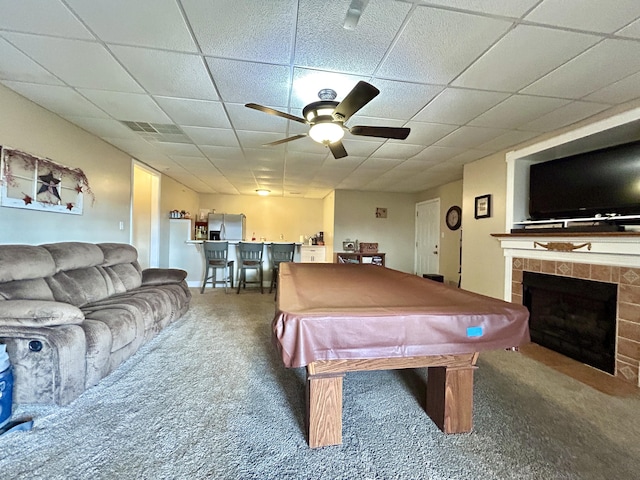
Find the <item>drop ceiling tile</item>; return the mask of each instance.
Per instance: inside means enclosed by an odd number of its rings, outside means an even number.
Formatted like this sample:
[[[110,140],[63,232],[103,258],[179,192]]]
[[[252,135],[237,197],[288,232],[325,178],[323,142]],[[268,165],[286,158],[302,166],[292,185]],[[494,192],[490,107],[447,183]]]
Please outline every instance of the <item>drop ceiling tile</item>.
[[[640,16],[640,3],[636,0],[618,0],[609,3],[605,6],[601,0],[544,0],[533,11],[526,16],[527,21],[537,22],[562,27],[606,33],[612,33],[619,29]]]
[[[272,146],[265,146],[265,144],[282,139],[283,135],[277,133],[267,132],[241,131],[236,131],[241,145],[245,150],[250,149],[258,149],[262,151],[278,151],[282,154],[284,151],[285,144],[283,144]]]
[[[472,88],[496,90],[510,92],[516,92],[577,55],[602,39],[594,35],[590,35],[534,26],[519,25],[504,36],[455,80],[452,85]],[[562,45],[561,49],[556,45]]]
[[[154,96],[154,98],[167,115],[177,124],[183,126],[211,127],[212,128],[230,128],[231,126],[221,102],[158,96]]]
[[[270,65],[266,64],[206,57],[206,59],[221,98],[225,102],[244,104],[249,103],[254,103],[284,107],[288,105],[289,86],[291,81],[290,68],[285,65]]]
[[[531,131],[546,132],[553,131],[585,119],[602,111],[611,106],[598,103],[576,101],[561,107],[539,118],[521,126],[522,129]]]
[[[237,147],[239,146],[237,138],[233,130],[229,129],[218,128],[198,127],[185,126],[181,127],[185,134],[197,145],[214,145],[232,147]]]
[[[468,125],[508,129],[513,129],[518,128],[524,124],[542,116],[568,103],[568,100],[524,95],[514,95],[472,120]]]
[[[395,44],[377,72],[376,76],[400,80],[440,84],[447,84],[511,27],[512,22],[422,6],[418,6]]]
[[[583,100],[613,104],[620,104],[640,97],[640,73],[636,73],[602,88],[583,98]]]
[[[415,156],[411,157],[411,160],[418,160],[430,165],[438,164],[461,153],[465,150],[463,147],[449,147],[433,145],[426,148]]]
[[[118,120],[157,123],[172,123],[171,119],[162,111],[150,96],[143,94],[102,91],[104,90],[77,89],[81,94],[114,118]]]
[[[533,7],[540,0],[511,0],[507,1],[501,0],[429,0],[429,3],[449,7],[494,15],[498,15],[519,18]]]
[[[376,79],[371,82],[380,90],[380,94],[372,100],[359,111],[359,115],[389,119],[409,120],[418,112],[442,90],[442,87],[438,86],[399,82],[380,79]],[[355,123],[349,120],[350,125]]]
[[[374,153],[379,147],[379,144],[372,142],[363,141],[352,139],[355,138],[361,138],[359,137],[351,137],[347,138],[343,139],[343,144],[345,148],[349,154],[349,157],[354,156],[367,157]]]
[[[638,71],[638,65],[640,65],[640,44],[634,41],[611,39],[607,39],[537,81],[523,90],[523,93],[578,99]],[[574,79],[580,79],[579,83]]]
[[[430,145],[458,128],[456,125],[448,125],[437,123],[429,123],[410,121],[405,125],[412,130],[406,140],[409,144]]]
[[[2,35],[13,44],[59,78],[71,86],[78,87],[130,92],[142,92],[142,89],[103,46],[95,42],[13,33],[5,33]]]
[[[192,39],[188,28],[177,3],[173,0],[110,0],[66,0],[68,4],[99,37],[106,42],[169,49],[187,52],[197,52],[197,48]]]
[[[403,144],[395,143],[394,144],[386,143],[374,152],[373,157],[391,158],[402,159],[406,159],[415,155],[424,149],[424,146],[420,145]]]
[[[68,120],[86,130],[100,137],[107,137],[129,139],[135,139],[139,138],[138,134],[134,132],[120,122],[109,118],[96,118],[68,115],[63,116]]]
[[[174,156],[191,156],[202,157],[204,156],[195,145],[189,144],[179,143],[175,143],[157,142],[153,144],[158,150],[168,155],[175,160]]]
[[[232,125],[237,130],[264,131],[278,133],[284,137],[289,124],[289,120],[279,116],[267,114],[263,112],[248,108],[241,104],[226,103],[225,105]],[[309,127],[301,124],[305,131]]]
[[[539,132],[534,132],[514,130],[511,130],[497,137],[475,147],[480,150],[497,152],[497,151],[509,148],[536,137],[539,136]]]
[[[136,79],[148,93],[165,96],[205,100],[218,100],[218,96],[208,73],[205,63],[201,57],[196,55],[156,50],[145,48],[119,46],[115,45],[110,47],[115,56]]]
[[[66,8],[62,2],[56,0],[47,2],[45,7],[42,0],[0,0],[0,29],[7,29],[24,32],[58,36],[62,34],[69,38],[88,39],[95,38],[70,11]]]
[[[503,93],[464,89],[456,88],[446,88],[433,99],[426,107],[413,117],[414,121],[458,125],[463,125],[488,109],[494,106],[509,96],[507,93]]]
[[[205,2],[198,0],[182,0],[182,4],[200,47],[204,54],[221,57],[234,58],[264,62],[288,64],[292,56],[294,34],[297,18],[297,0],[272,0],[268,2],[261,2],[258,6],[253,0],[237,0],[230,2]]]
[[[402,25],[411,5],[405,3],[374,0],[369,2],[355,29],[349,30],[342,27],[348,4],[343,1],[330,1],[302,0],[299,4],[299,9],[295,48],[295,63],[301,66],[366,75],[371,75],[382,60],[388,48]],[[332,19],[335,21],[321,21],[317,19]]]
[[[437,146],[465,148],[472,148],[493,138],[505,133],[504,129],[481,127],[467,126],[463,126],[443,138],[436,143]]]
[[[630,37],[640,39],[640,19],[631,23],[617,32],[615,33],[618,35]]]
[[[200,149],[209,159],[214,160],[220,160],[225,159],[236,162],[237,161],[244,161],[244,154],[241,148],[239,147],[216,146],[202,145]]]
[[[71,115],[87,117],[104,118],[108,118],[108,114],[94,105],[74,90],[66,86],[44,85],[18,82],[2,81],[5,85],[21,95],[29,99],[47,109],[62,116],[67,116]]]
[[[301,109],[308,104],[319,100],[318,93],[324,89],[333,89],[336,93],[336,101],[341,101],[353,88],[360,81],[370,81],[369,76],[360,76],[330,71],[309,69],[305,68],[295,67],[293,73],[290,104],[292,108]],[[290,112],[296,115],[302,115],[301,111],[298,113]]]
[[[286,172],[302,171],[303,172],[309,169],[321,166],[328,153],[324,151],[321,153],[310,153],[288,150],[286,154]]]
[[[5,40],[0,37],[0,58],[2,58],[0,65],[0,79],[4,79],[16,81],[42,84],[57,85],[64,85],[61,81],[34,61],[25,55]]]
[[[293,154],[298,153],[327,156],[329,152],[328,148],[323,145],[313,141],[310,137],[306,137],[291,141],[286,144],[286,151]]]

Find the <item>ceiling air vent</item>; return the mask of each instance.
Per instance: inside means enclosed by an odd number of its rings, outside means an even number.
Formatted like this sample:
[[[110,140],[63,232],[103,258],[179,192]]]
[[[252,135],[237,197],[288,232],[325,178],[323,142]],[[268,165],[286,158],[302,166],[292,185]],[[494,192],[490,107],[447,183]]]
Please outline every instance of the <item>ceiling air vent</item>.
[[[148,141],[170,143],[193,143],[190,138],[186,136],[179,126],[172,124],[165,124],[141,122],[129,121],[120,122],[133,131],[139,134]]]

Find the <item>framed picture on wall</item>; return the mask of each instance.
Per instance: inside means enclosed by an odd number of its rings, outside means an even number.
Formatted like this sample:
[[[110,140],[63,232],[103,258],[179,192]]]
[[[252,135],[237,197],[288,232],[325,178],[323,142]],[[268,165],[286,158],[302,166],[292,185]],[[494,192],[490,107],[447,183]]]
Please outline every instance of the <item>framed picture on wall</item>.
[[[483,218],[487,218],[491,216],[491,194],[475,197],[475,212],[474,217],[477,219]]]

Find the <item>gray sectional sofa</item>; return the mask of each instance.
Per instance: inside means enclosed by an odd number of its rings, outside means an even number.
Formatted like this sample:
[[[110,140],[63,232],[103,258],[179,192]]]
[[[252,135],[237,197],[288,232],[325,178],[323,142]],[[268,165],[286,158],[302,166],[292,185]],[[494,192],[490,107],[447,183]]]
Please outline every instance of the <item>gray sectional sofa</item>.
[[[186,271],[156,268],[141,270],[135,248],[127,244],[64,242],[44,245],[0,245],[0,343],[6,344],[14,374],[14,403],[67,404],[108,375],[165,327],[179,318],[188,310],[191,294],[185,281]]]

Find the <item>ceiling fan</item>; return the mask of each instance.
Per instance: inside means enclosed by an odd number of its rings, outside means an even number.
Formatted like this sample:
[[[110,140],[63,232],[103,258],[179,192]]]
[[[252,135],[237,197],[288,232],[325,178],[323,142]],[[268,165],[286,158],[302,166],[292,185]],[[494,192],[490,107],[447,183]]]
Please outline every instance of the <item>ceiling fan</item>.
[[[354,126],[349,128],[345,124],[351,116],[361,109],[380,93],[375,86],[360,80],[341,102],[334,101],[337,95],[333,89],[323,89],[318,94],[320,100],[309,104],[303,108],[303,118],[250,102],[244,106],[253,109],[308,125],[310,126],[308,134],[300,134],[265,144],[267,146],[273,146],[309,136],[316,142],[326,145],[336,159],[345,157],[348,155],[341,141],[346,130],[353,135],[405,140],[410,132],[409,128],[384,127],[380,126]]]

